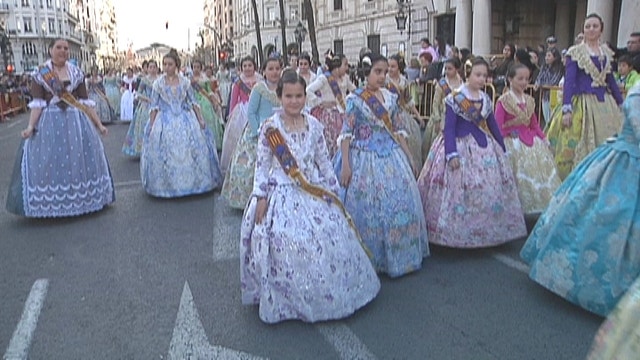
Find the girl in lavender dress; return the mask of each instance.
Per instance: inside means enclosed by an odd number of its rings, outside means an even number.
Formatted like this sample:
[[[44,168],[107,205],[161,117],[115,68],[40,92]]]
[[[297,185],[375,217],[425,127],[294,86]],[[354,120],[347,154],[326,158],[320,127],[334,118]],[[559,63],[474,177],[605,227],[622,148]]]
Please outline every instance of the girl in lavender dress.
[[[459,248],[476,248],[494,246],[525,236],[527,232],[513,174],[505,152],[505,145],[493,113],[493,105],[488,95],[482,91],[485,85],[489,67],[482,58],[473,61],[467,84],[447,96],[443,135],[433,147],[421,172],[418,182],[431,242],[440,245]]]
[[[172,198],[208,192],[220,186],[222,180],[213,135],[206,125],[194,96],[190,81],[178,73],[181,58],[173,48],[163,59],[164,74],[154,82],[153,86],[150,109],[150,119],[148,123],[144,140],[140,166],[142,184],[147,193],[156,197]]]
[[[241,227],[241,287],[243,304],[258,304],[261,321],[272,323],[293,319],[312,322],[344,318],[370,302],[378,294],[380,283],[354,228],[336,195],[339,187],[328,157],[322,126],[315,118],[302,112],[305,105],[305,81],[291,70],[285,72],[277,87],[277,96],[282,101],[283,109],[264,122],[260,130],[253,195],[245,210]]]
[[[348,210],[352,215],[364,242],[372,252],[374,265],[377,271],[386,273],[391,277],[398,277],[421,268],[423,258],[429,254],[424,216],[415,179],[417,171],[406,141],[407,133],[398,115],[397,97],[385,88],[386,76],[388,64],[386,58],[376,54],[363,56],[364,71],[368,84],[347,97],[347,111],[342,133],[339,138],[341,146],[334,160],[336,172],[343,188],[341,195]]]
[[[22,133],[24,140],[17,155],[7,199],[7,208],[9,212],[28,217],[63,217],[80,215],[100,210],[115,200],[113,182],[99,132],[106,136],[107,130],[98,118],[93,107],[95,103],[88,98],[83,75],[80,69],[68,61],[69,46],[66,40],[56,39],[49,46],[50,59],[34,73],[31,91],[33,98],[29,105],[31,109],[28,126]]]
[[[604,27],[604,23],[598,14],[589,14],[584,23],[584,30],[585,42],[570,48],[566,55],[566,66],[563,89],[563,100],[562,111],[554,112],[547,132],[561,179],[564,179],[581,160],[609,137],[619,131],[622,120],[622,114],[619,107],[623,100],[612,71],[613,53],[606,45],[599,42]]]

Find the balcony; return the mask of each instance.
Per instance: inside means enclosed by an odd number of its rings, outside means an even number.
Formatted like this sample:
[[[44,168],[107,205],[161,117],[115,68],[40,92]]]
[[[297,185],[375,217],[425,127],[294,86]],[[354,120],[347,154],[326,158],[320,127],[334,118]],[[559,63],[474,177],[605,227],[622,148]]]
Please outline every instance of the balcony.
[[[79,19],[73,14],[72,13],[69,9],[66,9],[65,12],[68,18],[68,20],[76,24],[79,22]]]

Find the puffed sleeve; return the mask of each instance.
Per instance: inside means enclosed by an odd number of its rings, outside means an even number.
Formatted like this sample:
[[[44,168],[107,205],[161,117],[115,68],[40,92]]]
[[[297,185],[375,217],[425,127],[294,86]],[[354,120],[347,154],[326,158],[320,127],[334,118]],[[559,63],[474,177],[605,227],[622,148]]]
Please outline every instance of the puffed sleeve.
[[[258,197],[268,197],[269,193],[269,176],[273,155],[266,136],[266,130],[270,127],[265,124],[260,130],[256,152],[255,172],[252,195]]]
[[[487,125],[495,140],[499,143],[503,150],[504,151],[506,152],[506,148],[504,142],[504,140],[495,118],[493,111],[491,111],[488,116],[486,120],[487,121]]]
[[[457,116],[454,110],[447,103],[446,107],[443,132],[445,148],[445,152],[447,161],[455,157],[460,157],[457,151],[456,136],[456,130]]]
[[[507,136],[508,135],[508,131],[505,126],[506,121],[507,113],[503,106],[502,101],[498,100],[497,102],[495,114],[495,119],[502,135]]]
[[[328,85],[326,77],[323,75],[319,76],[307,86],[306,90],[306,94],[307,98],[306,103],[310,108],[314,108],[322,103],[322,98],[316,95],[316,92],[320,91],[326,84]]]
[[[45,99],[45,90],[42,85],[34,80],[31,84],[30,89],[30,94],[32,95],[32,99],[27,106],[31,109],[38,108],[44,108],[47,106],[47,102]]]
[[[613,74],[614,73],[608,73],[606,77],[607,84],[617,104],[620,105],[623,103],[623,98],[620,90]]]
[[[329,155],[324,135],[322,130],[319,126],[316,130],[319,134],[318,138],[315,143],[314,159],[324,180],[324,187],[328,189],[337,195],[340,189],[332,164],[329,159]]]
[[[563,88],[563,105],[562,107],[563,113],[570,112],[572,111],[572,101],[573,97],[576,92],[576,80],[578,69],[577,62],[567,56],[566,64],[565,77]]]
[[[252,133],[257,134],[260,124],[260,115],[259,117],[260,104],[262,99],[262,95],[258,87],[262,85],[259,84],[253,89],[249,97],[249,100],[247,106],[247,111],[248,125],[251,127]]]
[[[353,130],[356,121],[356,117],[359,116],[359,109],[355,103],[356,99],[354,96],[348,96],[346,100],[346,110],[342,128],[341,133],[337,140],[338,146],[345,139],[353,139]]]

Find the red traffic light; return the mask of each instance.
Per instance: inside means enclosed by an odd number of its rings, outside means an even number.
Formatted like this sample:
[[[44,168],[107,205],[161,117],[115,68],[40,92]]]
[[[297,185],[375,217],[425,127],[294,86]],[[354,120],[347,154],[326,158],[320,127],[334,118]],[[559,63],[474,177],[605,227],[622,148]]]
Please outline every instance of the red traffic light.
[[[15,69],[13,65],[11,64],[10,64],[6,66],[6,70],[8,73],[12,73]]]
[[[222,51],[220,51],[219,54],[219,58],[222,60],[226,59],[227,55],[226,52]]]

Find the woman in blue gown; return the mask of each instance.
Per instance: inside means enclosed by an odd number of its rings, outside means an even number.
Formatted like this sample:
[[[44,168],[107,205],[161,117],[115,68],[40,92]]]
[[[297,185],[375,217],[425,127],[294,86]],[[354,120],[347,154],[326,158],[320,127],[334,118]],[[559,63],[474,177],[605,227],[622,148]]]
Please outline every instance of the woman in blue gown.
[[[145,134],[140,165],[143,188],[152,196],[168,198],[178,197],[207,192],[220,186],[222,179],[217,156],[215,143],[212,133],[206,126],[194,96],[190,81],[177,72],[181,62],[176,51],[172,49],[163,59],[164,74],[154,82],[150,108],[150,117]]]
[[[97,211],[115,201],[113,182],[101,139],[99,133],[106,134],[107,130],[101,123],[94,109],[95,103],[88,99],[83,73],[78,67],[68,62],[69,48],[67,41],[57,38],[48,46],[51,58],[32,75],[33,79],[31,90],[34,99],[28,104],[31,110],[28,126],[22,133],[24,140],[19,149],[7,198],[7,210],[12,213],[28,217],[64,217],[80,215]]]
[[[621,132],[617,137],[609,139],[590,154],[573,170],[555,194],[546,210],[541,216],[521,252],[521,257],[531,265],[530,277],[543,286],[566,299],[590,311],[603,316],[608,314],[640,273],[640,84],[630,91],[623,106],[625,118]]]

